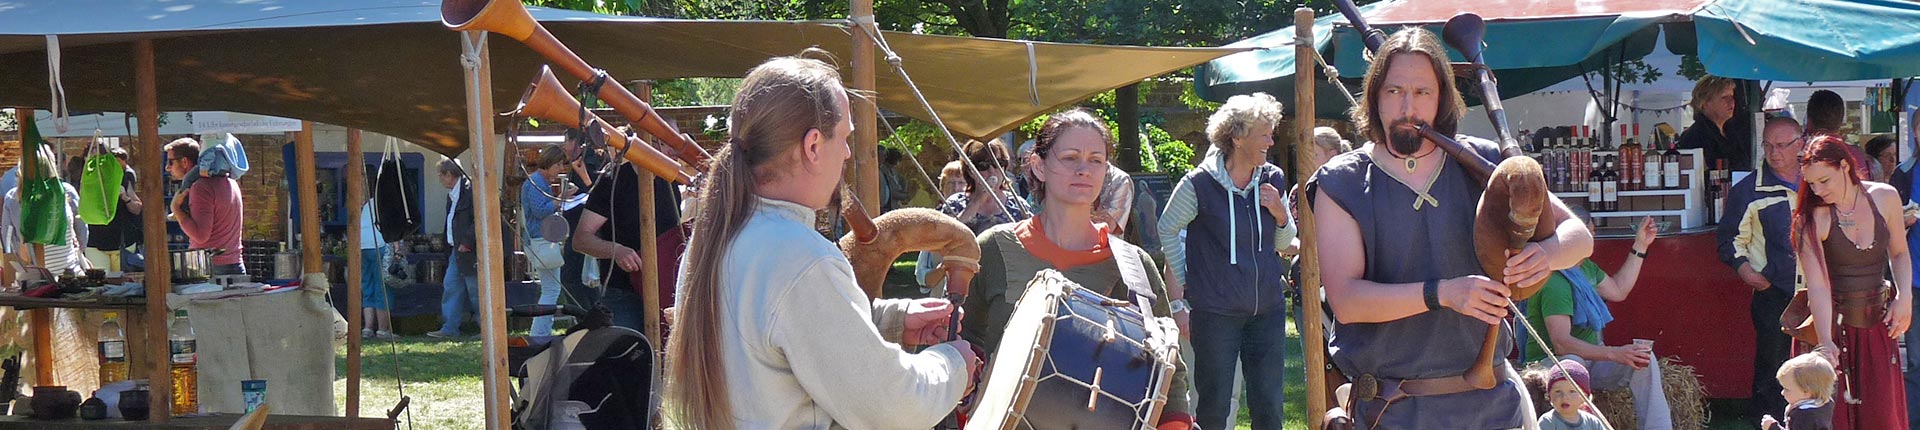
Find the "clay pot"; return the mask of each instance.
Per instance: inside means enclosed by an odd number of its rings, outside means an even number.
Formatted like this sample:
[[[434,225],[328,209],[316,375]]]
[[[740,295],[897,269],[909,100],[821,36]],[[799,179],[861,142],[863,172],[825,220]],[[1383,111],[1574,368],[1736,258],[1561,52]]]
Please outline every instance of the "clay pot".
[[[39,386],[34,388],[32,407],[34,417],[40,419],[66,419],[73,418],[81,402],[81,396],[77,392],[68,390],[63,386]]]
[[[124,391],[119,396],[118,407],[125,420],[131,421],[144,420],[148,419],[150,407],[150,392],[145,386],[137,386],[136,388]]]

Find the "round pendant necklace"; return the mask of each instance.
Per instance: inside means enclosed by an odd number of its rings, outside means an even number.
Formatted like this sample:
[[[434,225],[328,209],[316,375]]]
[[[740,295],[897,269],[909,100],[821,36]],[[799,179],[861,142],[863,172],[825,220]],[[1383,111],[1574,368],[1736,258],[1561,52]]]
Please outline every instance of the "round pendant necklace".
[[[1432,153],[1437,150],[1437,146],[1423,153],[1417,155],[1404,157],[1398,154],[1390,148],[1387,148],[1390,156],[1395,157],[1393,158],[1404,160],[1404,166],[1407,172],[1412,174],[1416,169],[1418,160]]]
[[[1836,224],[1846,229],[1850,229],[1857,225],[1857,222],[1851,219],[1857,210],[1859,195],[1854,195],[1853,201],[1848,210],[1839,210],[1836,204],[1834,210],[1839,216]]]

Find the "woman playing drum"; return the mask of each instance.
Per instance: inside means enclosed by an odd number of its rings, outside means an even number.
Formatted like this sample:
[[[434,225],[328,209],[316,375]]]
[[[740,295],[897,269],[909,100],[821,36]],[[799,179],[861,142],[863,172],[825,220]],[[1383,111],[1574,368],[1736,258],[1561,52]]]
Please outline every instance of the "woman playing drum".
[[[962,335],[990,351],[995,350],[1008,325],[1009,318],[1027,285],[1044,269],[1055,269],[1075,284],[1116,299],[1148,302],[1153,317],[1168,317],[1171,313],[1165,298],[1165,285],[1153,260],[1141,248],[1110,236],[1109,227],[1092,221],[1093,206],[1103,186],[1112,136],[1101,119],[1087,110],[1075,109],[1055,114],[1045,122],[1030,160],[1033,195],[1045,209],[1032,219],[993,227],[980,235],[981,267],[964,307],[973,317],[965,320]],[[1160,417],[1158,428],[1189,428],[1192,422],[1187,394],[1187,377],[1183,366],[1174,373],[1167,404]]]

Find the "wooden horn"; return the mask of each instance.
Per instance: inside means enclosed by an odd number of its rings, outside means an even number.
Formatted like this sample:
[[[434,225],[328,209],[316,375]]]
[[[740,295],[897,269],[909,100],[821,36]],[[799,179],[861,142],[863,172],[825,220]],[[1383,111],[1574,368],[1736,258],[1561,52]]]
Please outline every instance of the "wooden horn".
[[[1473,70],[1480,83],[1485,110],[1497,134],[1503,155],[1509,157],[1525,155],[1513,133],[1506,116],[1495,78],[1490,68],[1486,67],[1483,60],[1483,40],[1485,29],[1485,22],[1479,15],[1471,13],[1464,13],[1453,16],[1443,27],[1442,36],[1445,43],[1460,53],[1474,66]]]
[[[571,76],[582,81],[591,81],[603,75],[560,42],[535,20],[517,0],[442,0],[441,13],[443,25],[455,31],[481,30],[500,34],[520,42],[550,61]],[[698,171],[705,171],[709,154],[659,115],[653,108],[609,76],[610,85],[600,85],[597,94],[603,101],[628,118],[635,127],[671,145],[681,159]]]
[[[565,88],[544,64],[516,110],[523,115],[546,121],[559,123],[570,128],[583,129],[588,126],[596,127],[606,136],[608,145],[617,152],[624,152],[626,159],[662,178],[667,178],[681,184],[690,184],[695,172],[675,161],[652,146],[619,131],[593,113],[582,110],[580,104]]]
[[[1531,166],[1522,173],[1518,172],[1491,179],[1485,199],[1496,196],[1504,199],[1491,209],[1498,213],[1480,214],[1476,217],[1503,217],[1508,222],[1500,223],[1484,236],[1476,230],[1476,242],[1487,241],[1486,245],[1476,243],[1476,248],[1486,247],[1483,258],[1495,257],[1492,247],[1503,247],[1507,251],[1498,255],[1511,255],[1520,251],[1527,243],[1548,238],[1562,219],[1549,206],[1549,195],[1537,163],[1527,157],[1516,139],[1507,120],[1495,78],[1490,68],[1485,66],[1483,53],[1484,21],[1478,14],[1462,13],[1450,18],[1441,31],[1443,41],[1466,58],[1479,82],[1483,104],[1497,135],[1501,152],[1510,162],[1524,160]],[[1476,387],[1490,388],[1497,384],[1494,362],[1500,335],[1499,326],[1490,326],[1475,364],[1466,374],[1468,381]],[[1518,285],[1506,279],[1501,279],[1509,288],[1511,300],[1524,300],[1537,291],[1541,285]],[[1494,175],[1503,175],[1507,170],[1504,162]],[[1489,203],[1483,200],[1481,209],[1489,209]],[[1483,261],[1483,267],[1492,267]]]

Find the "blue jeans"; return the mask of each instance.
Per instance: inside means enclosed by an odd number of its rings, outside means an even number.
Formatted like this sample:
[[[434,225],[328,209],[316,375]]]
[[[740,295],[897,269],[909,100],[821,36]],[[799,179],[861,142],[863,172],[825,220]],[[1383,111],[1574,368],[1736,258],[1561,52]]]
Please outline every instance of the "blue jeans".
[[[606,305],[611,314],[613,325],[630,328],[641,333],[646,333],[645,324],[645,312],[647,304],[640,294],[633,291],[625,285],[608,286],[598,303]],[[654,343],[660,340],[648,339]]]
[[[1239,364],[1247,380],[1244,384],[1253,430],[1279,430],[1283,423],[1284,350],[1286,313],[1283,305],[1270,313],[1247,317],[1227,316],[1196,310],[1189,316],[1195,365],[1191,372],[1195,383],[1197,424],[1204,429],[1231,428],[1235,418],[1229,415],[1236,398],[1233,392],[1234,366]]]
[[[243,275],[247,273],[243,263],[234,263],[236,264],[220,265],[212,265],[209,269],[209,274],[214,275]]]
[[[463,318],[468,313],[478,313],[477,299],[478,281],[476,276],[462,274],[459,269],[458,259],[450,256],[444,277],[441,307],[443,322],[440,332],[444,334],[459,334]]]
[[[541,305],[553,305],[558,303],[562,288],[562,281],[560,277],[561,268],[556,267],[539,271],[539,280],[540,292],[537,303]],[[551,336],[554,317],[550,316],[540,316],[532,320],[529,332],[530,336]]]
[[[362,307],[385,311],[391,310],[390,298],[384,283],[386,272],[385,263],[389,248],[385,244],[376,248],[360,250],[362,261],[362,293]]]

